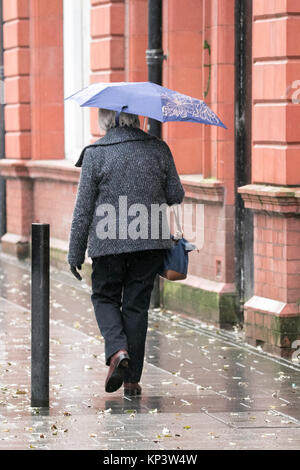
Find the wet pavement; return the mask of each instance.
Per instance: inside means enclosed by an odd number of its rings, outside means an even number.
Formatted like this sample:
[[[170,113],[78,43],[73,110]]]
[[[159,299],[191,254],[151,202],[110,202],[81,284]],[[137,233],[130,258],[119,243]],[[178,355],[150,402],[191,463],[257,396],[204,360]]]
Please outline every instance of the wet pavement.
[[[30,408],[30,342],[31,338],[30,291],[30,264],[0,253],[0,449],[71,449],[111,450],[216,449],[300,449],[300,364],[273,357],[245,344],[241,331],[227,332],[183,316],[156,309],[150,313],[145,365],[142,380],[143,396],[131,399],[123,397],[122,388],[113,394],[104,393],[104,385],[107,369],[104,363],[104,344],[97,326],[90,299],[90,287],[84,282],[80,283],[70,274],[51,267],[50,374],[50,409]]]

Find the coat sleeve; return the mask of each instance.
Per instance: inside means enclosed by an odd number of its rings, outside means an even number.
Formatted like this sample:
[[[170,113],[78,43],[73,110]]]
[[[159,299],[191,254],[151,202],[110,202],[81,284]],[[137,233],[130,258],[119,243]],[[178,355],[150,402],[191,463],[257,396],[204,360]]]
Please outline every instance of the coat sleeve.
[[[69,240],[68,263],[71,265],[80,265],[84,263],[90,225],[92,221],[98,192],[98,181],[94,170],[92,150],[88,148],[85,152],[82,167],[77,193],[73,215]]]
[[[183,200],[185,193],[178,174],[172,154],[168,146],[164,143],[165,148],[166,168],[166,181],[165,192],[167,204],[170,206],[176,204],[180,204]]]

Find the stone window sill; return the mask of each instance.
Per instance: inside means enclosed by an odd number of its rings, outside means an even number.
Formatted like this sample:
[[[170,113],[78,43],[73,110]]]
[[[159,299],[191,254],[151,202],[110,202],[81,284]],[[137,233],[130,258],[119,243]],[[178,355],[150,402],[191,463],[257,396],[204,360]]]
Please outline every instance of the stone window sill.
[[[191,175],[180,175],[181,182],[184,188],[185,192],[185,197],[188,198],[194,199],[200,202],[216,204],[217,203],[222,204],[224,200],[224,183],[221,181],[214,178],[205,178],[200,174],[195,174]]]
[[[242,196],[244,201],[245,207],[254,211],[275,212],[285,214],[291,214],[300,213],[300,187],[276,186],[257,184],[250,184],[239,188],[238,191]]]
[[[6,178],[24,178],[50,180],[73,183],[78,183],[80,175],[80,168],[75,167],[73,162],[65,159],[57,160],[22,160],[4,159],[0,161],[0,174]],[[224,183],[213,178],[205,178],[201,175],[194,174],[192,175],[179,175],[185,191],[185,197],[193,199],[205,203],[222,204],[224,199]]]
[[[73,162],[64,159],[58,160],[22,160],[4,159],[0,161],[0,174],[7,178],[22,178],[39,179],[52,180],[64,182],[77,183],[80,175],[80,169],[75,167]]]

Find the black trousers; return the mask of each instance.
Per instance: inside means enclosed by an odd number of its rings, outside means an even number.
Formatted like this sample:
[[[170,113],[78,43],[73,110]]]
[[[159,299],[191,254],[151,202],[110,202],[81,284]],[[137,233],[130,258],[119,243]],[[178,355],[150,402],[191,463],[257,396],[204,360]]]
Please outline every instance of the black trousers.
[[[92,292],[91,299],[93,304],[97,322],[101,333],[105,341],[105,353],[106,365],[109,365],[110,357],[121,349],[127,350],[130,358],[130,364],[125,376],[125,382],[134,383],[140,380],[144,363],[145,345],[148,323],[148,312],[151,294],[156,274],[161,265],[166,250],[145,250],[143,251],[117,254],[92,258]]]

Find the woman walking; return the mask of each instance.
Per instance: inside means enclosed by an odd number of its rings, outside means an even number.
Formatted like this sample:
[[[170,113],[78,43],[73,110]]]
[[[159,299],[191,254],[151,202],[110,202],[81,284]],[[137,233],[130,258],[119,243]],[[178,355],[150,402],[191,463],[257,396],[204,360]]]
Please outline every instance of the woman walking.
[[[114,111],[99,109],[99,126],[107,132],[105,136],[83,150],[75,166],[82,167],[73,216],[69,244],[68,261],[71,270],[77,279],[82,280],[78,270],[84,262],[86,249],[88,247],[88,256],[92,258],[92,301],[98,325],[105,342],[105,354],[106,364],[109,368],[105,384],[105,392],[114,392],[124,384],[124,395],[141,395],[141,387],[139,383],[142,373],[144,358],[150,299],[156,274],[161,266],[165,251],[172,246],[166,220],[166,207],[183,202],[184,193],[171,152],[165,142],[142,131],[139,127],[139,120],[137,116],[124,113],[119,114]]]

